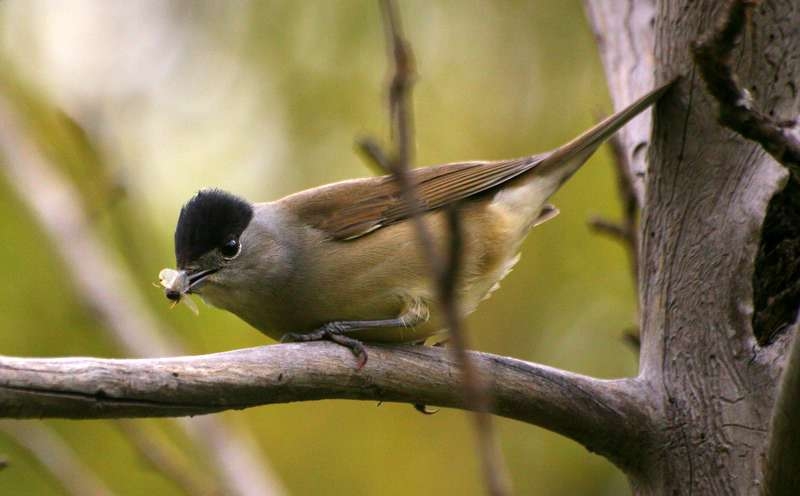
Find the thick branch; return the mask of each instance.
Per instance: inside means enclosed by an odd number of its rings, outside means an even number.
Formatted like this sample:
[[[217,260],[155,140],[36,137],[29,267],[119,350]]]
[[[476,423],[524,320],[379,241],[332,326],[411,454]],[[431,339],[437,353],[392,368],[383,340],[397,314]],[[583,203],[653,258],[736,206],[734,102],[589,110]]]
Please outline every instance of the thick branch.
[[[370,360],[360,372],[353,367],[350,351],[332,343],[314,343],[274,345],[201,356],[148,359],[47,358],[40,359],[0,357],[0,416],[19,418],[59,417],[83,418],[156,417],[196,415],[267,404],[338,398],[416,403],[462,408],[464,404],[457,364],[444,349],[418,346],[368,347]],[[634,463],[649,425],[646,405],[638,400],[643,393],[635,379],[600,380],[514,359],[470,351],[470,358],[490,385],[493,398],[492,413],[540,426],[562,434],[622,465]]]

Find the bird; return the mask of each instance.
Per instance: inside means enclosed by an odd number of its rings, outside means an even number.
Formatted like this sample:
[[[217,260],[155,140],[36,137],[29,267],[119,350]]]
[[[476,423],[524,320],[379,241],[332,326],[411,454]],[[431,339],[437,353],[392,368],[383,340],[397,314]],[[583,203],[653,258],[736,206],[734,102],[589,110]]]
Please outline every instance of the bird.
[[[441,252],[448,241],[447,207],[457,203],[463,234],[460,273],[455,289],[458,313],[465,317],[493,292],[519,259],[521,244],[532,228],[553,218],[559,211],[546,201],[581,167],[600,145],[626,123],[656,102],[673,84],[667,82],[565,144],[547,152],[508,160],[460,162],[412,169],[407,176],[416,193],[418,206],[407,203],[395,177],[388,175],[346,180],[304,190],[273,201],[255,203],[221,189],[205,188],[196,193],[181,207],[173,239],[177,270],[167,269],[175,288],[164,282],[166,297],[177,302],[186,294],[197,294],[208,304],[231,312],[271,338],[283,341],[331,340],[353,350],[360,369],[368,359],[362,342],[417,343],[446,332],[443,316],[436,303],[436,289],[413,225],[413,215],[419,215],[427,223],[433,245]]]

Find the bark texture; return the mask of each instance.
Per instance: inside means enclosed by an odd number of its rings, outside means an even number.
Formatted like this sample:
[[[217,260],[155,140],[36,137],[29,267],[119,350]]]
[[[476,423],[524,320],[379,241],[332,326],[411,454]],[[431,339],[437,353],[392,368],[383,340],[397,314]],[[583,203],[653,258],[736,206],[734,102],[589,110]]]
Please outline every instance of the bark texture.
[[[336,398],[402,402],[464,408],[458,367],[445,349],[416,346],[368,347],[370,359],[363,369],[357,370],[350,350],[328,343],[274,345],[203,356],[150,359],[118,359],[72,358],[41,359],[0,357],[0,417],[23,418],[106,418],[196,415],[268,404]],[[623,466],[629,464],[648,429],[646,407],[636,399],[643,397],[636,379],[600,380],[518,360],[471,351],[470,358],[487,379],[494,396],[493,413],[542,426],[568,436]]]
[[[658,82],[682,74],[683,82],[658,105],[645,185],[641,251],[640,296],[642,315],[642,350],[639,377],[649,388],[657,429],[640,473],[628,472],[637,494],[758,494],[766,490],[763,477],[775,455],[766,456],[767,442],[787,346],[796,332],[797,298],[780,300],[787,307],[771,330],[772,338],[760,345],[753,330],[753,282],[766,291],[758,299],[771,302],[786,289],[786,274],[759,251],[769,200],[781,197],[788,173],[756,144],[719,125],[717,103],[707,93],[692,62],[690,47],[727,15],[728,1],[665,1],[589,2],[589,16],[601,40],[600,47],[615,103],[624,103],[636,83],[635,72],[654,70]],[[800,78],[800,9],[795,3],[774,1],[758,5],[746,35],[736,49],[734,66],[742,83],[750,90],[755,105],[777,120],[798,116],[797,82]],[[785,210],[772,204],[773,215],[764,228],[770,237],[768,246],[782,243],[772,239],[790,231],[774,226],[791,225]],[[643,68],[651,58],[636,58],[636,47],[649,38],[640,32],[649,21],[654,28],[654,68]],[[797,494],[796,481],[781,480],[777,494]],[[755,273],[756,255],[771,271]],[[789,455],[797,473],[800,452]],[[788,447],[773,447],[785,456]]]

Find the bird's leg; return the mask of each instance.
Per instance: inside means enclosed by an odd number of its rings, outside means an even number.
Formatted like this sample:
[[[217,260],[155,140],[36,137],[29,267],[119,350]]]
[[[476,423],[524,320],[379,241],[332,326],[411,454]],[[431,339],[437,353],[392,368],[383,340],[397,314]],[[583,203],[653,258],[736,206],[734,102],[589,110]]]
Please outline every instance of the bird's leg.
[[[357,358],[357,369],[360,370],[366,364],[368,356],[362,342],[347,335],[354,332],[368,329],[402,327],[413,327],[428,320],[428,313],[427,306],[420,302],[415,302],[414,304],[407,306],[405,311],[399,317],[388,319],[344,321],[337,321],[329,322],[318,328],[308,333],[287,333],[282,336],[281,342],[304,342],[324,340],[329,340],[349,348]]]

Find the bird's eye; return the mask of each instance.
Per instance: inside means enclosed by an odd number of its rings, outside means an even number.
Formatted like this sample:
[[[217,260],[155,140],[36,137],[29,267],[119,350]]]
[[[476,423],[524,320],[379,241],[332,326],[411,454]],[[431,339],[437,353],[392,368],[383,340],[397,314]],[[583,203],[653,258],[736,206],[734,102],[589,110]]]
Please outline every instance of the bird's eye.
[[[240,242],[236,239],[230,239],[221,246],[219,247],[219,251],[223,257],[227,259],[231,259],[235,257],[239,254],[240,250]]]

